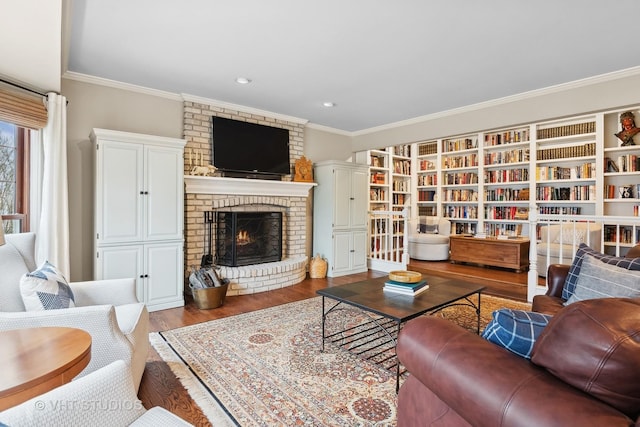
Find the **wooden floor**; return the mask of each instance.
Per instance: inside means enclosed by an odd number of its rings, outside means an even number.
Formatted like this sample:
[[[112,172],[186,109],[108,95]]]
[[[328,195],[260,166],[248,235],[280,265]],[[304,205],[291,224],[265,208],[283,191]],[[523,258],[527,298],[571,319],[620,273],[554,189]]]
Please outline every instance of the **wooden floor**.
[[[150,332],[157,332],[226,317],[314,297],[318,289],[335,286],[375,277],[386,276],[385,272],[369,271],[369,272],[336,278],[316,279],[307,279],[297,285],[272,291],[249,295],[227,297],[223,306],[210,310],[199,310],[189,297],[184,307],[159,311],[150,313]],[[165,408],[196,426],[207,426],[211,425],[171,371],[167,364],[163,362],[155,351],[151,348],[138,395],[145,407],[160,406]],[[525,301],[527,293],[526,281],[528,273],[516,273],[500,269],[477,267],[450,263],[446,261],[436,262],[411,261],[409,269],[435,275],[458,276],[476,280],[487,287],[484,293],[519,300]]]

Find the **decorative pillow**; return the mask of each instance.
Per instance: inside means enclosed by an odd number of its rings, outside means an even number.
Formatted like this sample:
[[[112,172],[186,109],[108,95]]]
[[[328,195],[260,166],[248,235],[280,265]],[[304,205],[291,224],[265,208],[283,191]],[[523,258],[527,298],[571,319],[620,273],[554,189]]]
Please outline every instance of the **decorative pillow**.
[[[630,258],[616,257],[603,254],[591,248],[585,244],[581,243],[574,258],[564,285],[562,295],[562,299],[567,300],[573,295],[580,272],[583,260],[586,255],[591,256],[607,264],[613,265],[630,270],[640,270],[640,258]]]
[[[429,224],[420,224],[419,229],[419,233],[430,234],[438,234],[438,225],[436,224],[431,225]]]
[[[601,262],[595,258],[588,256],[583,260],[580,272],[573,295],[563,304],[566,305],[579,301],[589,299],[617,297],[640,297],[640,271],[634,271]]]
[[[23,302],[27,311],[37,311],[75,307],[74,298],[72,291],[63,275],[52,265],[46,260],[41,267],[34,271],[23,275],[20,281],[20,289]]]
[[[633,419],[640,413],[640,342],[640,299],[614,298],[579,301],[562,309],[552,318],[535,343],[531,357],[532,362],[547,369],[554,376],[584,392],[611,405]]]
[[[566,226],[568,227],[563,228],[561,233],[559,233],[553,243],[560,243],[562,238],[562,244],[567,244],[572,245],[574,241],[574,236],[576,243],[581,243],[585,242],[585,230],[581,229],[574,229],[570,226]]]
[[[493,318],[489,323],[482,334],[482,337],[524,358],[529,358],[535,342],[537,338],[553,316],[534,312],[520,310],[506,309],[500,309],[493,312],[492,316]]]

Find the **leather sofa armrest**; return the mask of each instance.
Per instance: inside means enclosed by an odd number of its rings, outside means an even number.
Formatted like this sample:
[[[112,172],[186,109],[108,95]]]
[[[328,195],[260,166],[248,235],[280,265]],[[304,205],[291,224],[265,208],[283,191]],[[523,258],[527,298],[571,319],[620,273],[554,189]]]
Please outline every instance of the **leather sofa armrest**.
[[[552,264],[548,266],[547,277],[547,283],[548,289],[545,295],[561,298],[562,296],[562,292],[566,278],[569,272],[570,265],[560,264]]]
[[[397,347],[398,358],[408,372],[470,424],[476,426],[517,425],[521,426],[614,425],[632,425],[633,421],[611,407],[570,386],[553,376],[544,369],[497,346],[445,319],[432,316],[422,316],[408,322],[401,331]],[[404,399],[401,387],[398,399]],[[427,400],[420,405],[430,405]],[[554,410],[560,406],[563,410]]]

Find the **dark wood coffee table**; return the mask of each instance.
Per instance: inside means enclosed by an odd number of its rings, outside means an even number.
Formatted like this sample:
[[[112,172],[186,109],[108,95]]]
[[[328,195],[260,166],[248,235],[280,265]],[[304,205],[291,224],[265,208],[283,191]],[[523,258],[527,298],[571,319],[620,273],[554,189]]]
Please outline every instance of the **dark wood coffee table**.
[[[381,365],[390,370],[395,368],[396,380],[396,392],[399,388],[400,366],[395,351],[397,337],[404,322],[427,313],[433,314],[447,307],[459,305],[471,306],[475,310],[477,317],[476,333],[479,333],[481,293],[486,287],[468,281],[434,276],[426,277],[430,289],[414,297],[391,293],[383,291],[384,282],[389,279],[385,276],[344,285],[322,289],[316,292],[322,296],[322,352],[327,340]],[[343,304],[359,308],[370,318],[369,322],[337,331],[327,335],[326,330],[327,316],[339,308]],[[468,297],[478,294],[477,305]],[[327,299],[335,301],[333,305],[326,307]]]

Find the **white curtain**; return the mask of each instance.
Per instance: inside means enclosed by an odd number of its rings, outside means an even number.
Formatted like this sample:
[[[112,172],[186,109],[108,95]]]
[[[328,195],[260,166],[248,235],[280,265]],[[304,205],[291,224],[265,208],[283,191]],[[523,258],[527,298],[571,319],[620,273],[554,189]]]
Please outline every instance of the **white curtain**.
[[[70,274],[69,251],[69,221],[68,198],[67,159],[66,115],[66,97],[53,93],[47,93],[47,102],[48,119],[46,127],[42,131],[42,137],[41,208],[37,230],[37,245],[36,256],[39,263],[47,260],[61,271],[68,279]]]

